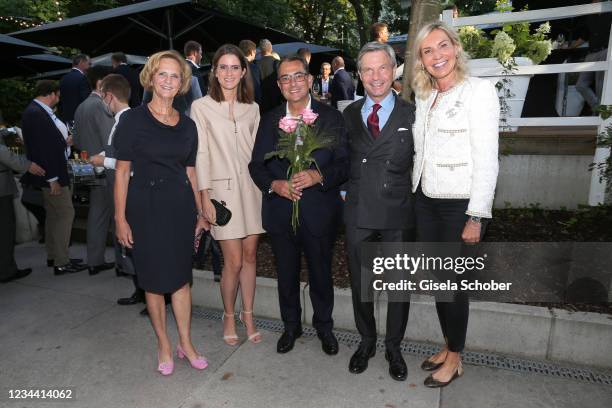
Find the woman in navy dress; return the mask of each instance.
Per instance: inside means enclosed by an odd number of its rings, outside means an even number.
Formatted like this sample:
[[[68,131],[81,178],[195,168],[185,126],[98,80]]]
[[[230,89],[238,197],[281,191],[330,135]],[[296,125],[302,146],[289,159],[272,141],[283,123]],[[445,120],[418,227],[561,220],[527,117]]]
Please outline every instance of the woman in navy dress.
[[[191,306],[192,258],[194,236],[209,225],[199,215],[202,209],[195,176],[195,162],[198,141],[195,122],[172,107],[174,96],[189,91],[191,70],[182,57],[174,51],[162,51],[151,56],[141,73],[140,80],[144,88],[153,94],[151,102],[126,112],[121,118],[114,136],[116,153],[115,214],[117,239],[121,245],[132,250],[134,263],[140,286],[145,290],[147,307],[158,341],[158,371],[164,375],[173,373],[172,347],[166,331],[166,315],[164,294],[171,294],[173,310],[177,324],[179,339],[176,355],[180,358],[187,357],[194,368],[203,369],[207,366],[206,359],[195,350],[190,336]]]

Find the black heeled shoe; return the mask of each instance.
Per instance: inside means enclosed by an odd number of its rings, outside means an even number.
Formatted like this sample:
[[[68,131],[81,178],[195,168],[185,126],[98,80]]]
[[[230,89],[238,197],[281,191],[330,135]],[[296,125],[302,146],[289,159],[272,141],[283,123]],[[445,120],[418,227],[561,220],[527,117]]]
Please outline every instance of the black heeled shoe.
[[[444,387],[448,385],[456,379],[462,376],[464,372],[461,361],[458,365],[456,370],[452,377],[448,381],[444,382],[437,380],[433,378],[433,374],[429,375],[424,381],[424,385],[429,388],[439,388]]]

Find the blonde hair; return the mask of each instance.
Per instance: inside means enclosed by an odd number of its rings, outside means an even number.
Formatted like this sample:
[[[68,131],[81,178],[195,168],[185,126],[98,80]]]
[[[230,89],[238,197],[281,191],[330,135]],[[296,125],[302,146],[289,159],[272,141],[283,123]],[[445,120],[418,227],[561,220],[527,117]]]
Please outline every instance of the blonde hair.
[[[144,89],[150,92],[153,89],[151,85],[153,77],[158,70],[162,59],[172,59],[179,63],[181,75],[181,86],[178,92],[180,95],[187,93],[191,87],[191,80],[192,72],[185,59],[177,52],[173,50],[168,50],[164,51],[158,52],[150,56],[141,72],[139,76],[140,82]]]
[[[428,24],[421,28],[416,37],[413,52],[414,59],[412,87],[417,97],[421,99],[425,99],[430,95],[435,84],[435,80],[426,69],[422,61],[420,50],[421,44],[429,34],[435,30],[441,30],[448,36],[452,44],[457,49],[455,66],[456,78],[458,83],[468,76],[468,68],[467,63],[468,57],[467,53],[463,50],[459,37],[456,31],[445,23],[440,21],[436,21]]]

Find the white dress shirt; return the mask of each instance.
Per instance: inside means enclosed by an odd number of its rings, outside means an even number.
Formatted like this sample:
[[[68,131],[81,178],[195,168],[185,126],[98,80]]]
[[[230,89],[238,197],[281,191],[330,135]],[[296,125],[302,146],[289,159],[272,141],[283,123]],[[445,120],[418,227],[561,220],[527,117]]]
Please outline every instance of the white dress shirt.
[[[126,111],[130,109],[130,107],[127,107],[122,110],[116,113],[114,117],[115,122],[109,134],[107,145],[111,145],[112,143],[115,130],[118,123],[121,115]],[[104,157],[104,168],[109,169],[115,169],[116,165],[116,158],[110,158]],[[99,155],[105,155],[105,151],[101,151]]]

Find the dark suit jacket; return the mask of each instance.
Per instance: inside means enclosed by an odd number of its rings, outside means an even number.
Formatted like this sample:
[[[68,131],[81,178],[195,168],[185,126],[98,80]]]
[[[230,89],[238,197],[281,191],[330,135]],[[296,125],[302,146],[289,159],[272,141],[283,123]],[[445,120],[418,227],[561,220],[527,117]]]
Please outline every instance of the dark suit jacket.
[[[283,99],[277,83],[277,71],[278,61],[271,56],[263,56],[257,63],[260,70],[261,80],[261,89],[262,95],[260,107],[260,113],[263,114],[273,109],[281,103]]]
[[[351,76],[346,70],[342,69],[337,71],[334,75],[330,88],[332,106],[337,107],[337,102],[340,100],[353,100],[354,98],[355,88]]]
[[[59,108],[60,112],[60,117],[64,122],[68,122],[74,120],[74,114],[78,105],[88,97],[91,91],[90,87],[85,75],[76,69],[72,68],[71,71],[64,75],[60,81],[60,96],[61,100]]]
[[[119,74],[125,77],[128,82],[130,86],[130,93],[129,106],[132,108],[139,106],[142,102],[143,88],[140,83],[139,77],[139,73],[128,65],[126,64],[119,64],[113,73]]]
[[[413,227],[413,195],[411,191],[411,177],[413,164],[414,146],[412,128],[415,118],[415,108],[413,104],[395,96],[395,106],[378,138],[374,140],[362,120],[361,113],[365,98],[359,100],[351,104],[344,110],[343,114],[347,127],[350,155],[350,170],[348,188],[344,211],[344,218],[347,225],[370,229],[407,229]]]
[[[256,104],[260,105],[262,100],[261,79],[261,74],[260,70],[258,66],[255,62],[250,62],[249,66],[253,82],[254,92],[254,97]]]
[[[333,148],[316,150],[313,154],[322,173],[323,185],[318,184],[304,190],[300,203],[300,217],[301,227],[306,227],[312,235],[321,236],[334,233],[341,204],[338,187],[346,180],[348,168],[348,152],[346,142],[346,132],[342,115],[336,110],[313,99],[310,108],[320,116],[315,123],[318,131],[335,135],[337,142]],[[286,104],[282,104],[263,116],[258,131],[249,168],[251,176],[255,183],[263,191],[262,214],[263,228],[270,233],[284,233],[291,230],[292,201],[268,192],[273,180],[287,180],[288,161],[275,158],[264,160],[264,155],[276,148],[279,136],[278,122],[286,113]]]
[[[65,152],[67,145],[63,136],[56,126],[47,112],[40,106],[36,102],[32,101],[24,111],[22,115],[22,129],[28,160],[32,161],[40,165],[44,169],[46,173],[44,177],[36,176],[26,172],[22,179],[22,183],[36,187],[49,187],[47,180],[58,176],[58,181],[61,186],[69,186],[69,180]]]
[[[192,76],[197,78],[198,80],[199,86],[201,91],[202,97],[206,95],[208,90],[208,80],[207,75],[205,75],[201,68],[196,67],[193,63],[188,60],[187,59],[187,63],[190,67],[192,71]]]

